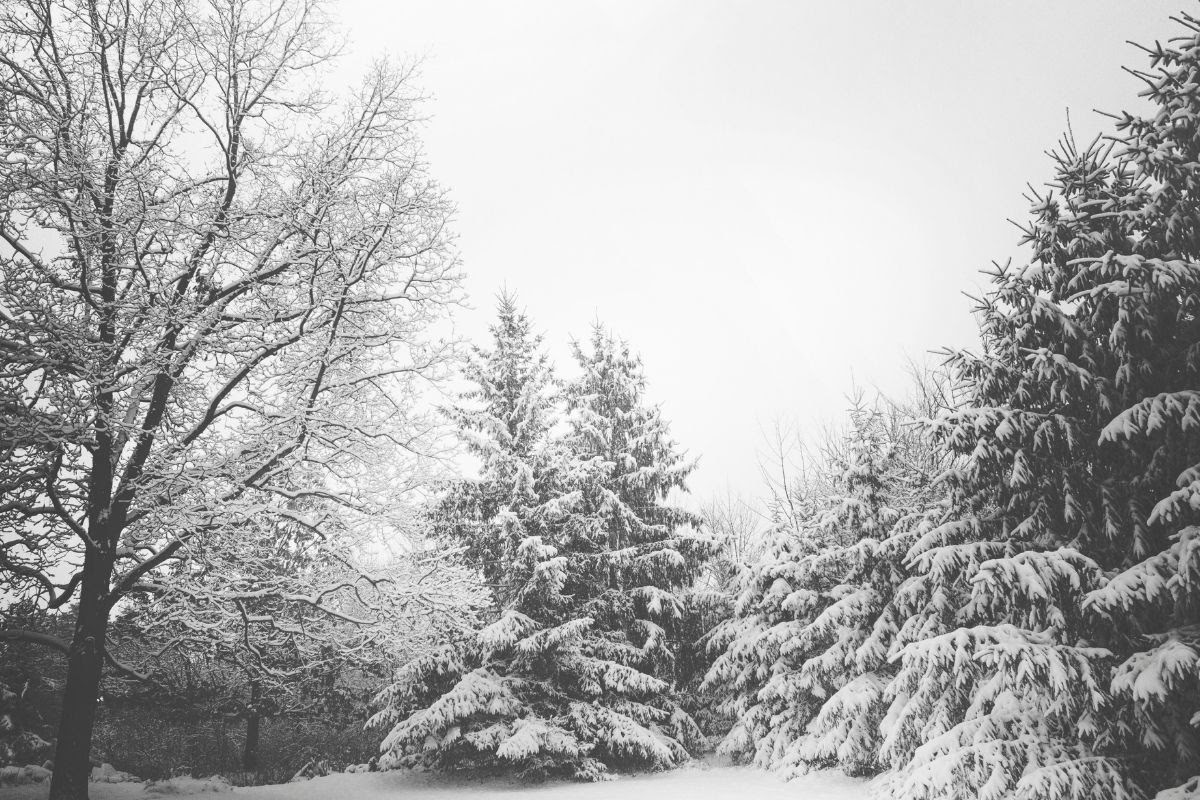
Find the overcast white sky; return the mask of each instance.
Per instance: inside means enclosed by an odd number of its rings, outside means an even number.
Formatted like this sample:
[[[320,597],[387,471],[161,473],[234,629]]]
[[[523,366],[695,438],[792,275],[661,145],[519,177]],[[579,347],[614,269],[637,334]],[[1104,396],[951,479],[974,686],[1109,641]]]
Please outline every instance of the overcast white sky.
[[[1024,219],[1023,185],[1050,177],[1045,152],[1064,130],[1068,106],[1077,137],[1091,136],[1106,124],[1092,110],[1134,107],[1139,83],[1119,68],[1146,62],[1125,40],[1149,42],[1178,32],[1169,18],[1183,0],[835,2],[634,2],[411,0],[342,0],[336,7],[352,43],[348,67],[384,52],[424,56],[421,84],[430,95],[425,139],[434,174],[450,188],[459,208],[457,234],[475,310],[460,314],[459,330],[478,341],[492,316],[494,295],[503,284],[516,291],[544,333],[560,366],[568,367],[567,340],[599,316],[644,356],[653,400],[661,402],[677,439],[702,461],[691,485],[699,497],[726,489],[756,493],[762,426],[781,416],[813,425],[838,417],[851,382],[903,392],[905,361],[945,345],[970,345],[976,333],[964,293],[982,285],[978,270],[1016,253],[1017,232],[1005,218]]]

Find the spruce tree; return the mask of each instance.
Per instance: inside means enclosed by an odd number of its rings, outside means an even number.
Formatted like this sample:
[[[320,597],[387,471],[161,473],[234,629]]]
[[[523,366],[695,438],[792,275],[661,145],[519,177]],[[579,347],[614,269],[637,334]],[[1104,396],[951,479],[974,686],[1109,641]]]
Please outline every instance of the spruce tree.
[[[1123,164],[1135,174],[1135,200],[1119,210],[1121,222],[1128,230],[1129,252],[1113,251],[1083,266],[1100,290],[1112,354],[1114,380],[1124,407],[1099,433],[1099,456],[1110,477],[1101,487],[1116,497],[1124,487],[1131,497],[1125,519],[1135,535],[1120,572],[1084,598],[1084,613],[1096,622],[1118,659],[1109,685],[1117,718],[1112,739],[1142,759],[1129,761],[1137,785],[1151,790],[1178,784],[1162,798],[1198,792],[1200,760],[1200,527],[1200,343],[1200,219],[1196,193],[1200,175],[1200,102],[1193,90],[1200,77],[1200,19],[1182,14],[1186,33],[1166,47],[1158,44],[1149,51],[1152,73],[1139,73],[1154,111],[1146,116],[1124,115],[1118,122]]]
[[[946,477],[952,511],[947,520],[914,542],[905,557],[915,574],[900,590],[896,604],[906,618],[891,652],[901,667],[887,693],[892,705],[880,755],[898,771],[892,795],[901,798],[1131,796],[1116,762],[1103,758],[1107,704],[1105,651],[1097,646],[1079,610],[1083,594],[1103,581],[1103,567],[1117,565],[1139,535],[1127,514],[1137,501],[1127,463],[1100,464],[1096,452],[1099,430],[1120,402],[1105,334],[1096,328],[1092,305],[1101,299],[1080,276],[1079,262],[1128,244],[1112,213],[1128,196],[1128,172],[1107,162],[1107,148],[1095,146],[1079,151],[1068,140],[1056,154],[1059,194],[1038,195],[1027,240],[1034,246],[1034,261],[1025,269],[1000,268],[993,274],[994,288],[981,302],[983,353],[954,352],[950,363],[968,389],[966,405],[931,421],[931,432],[962,460]]]
[[[1141,72],[1154,113],[1118,117],[1116,135],[1080,148],[1068,138],[1053,155],[1056,175],[1050,191],[1036,196],[1025,240],[1033,252],[1024,269],[998,268],[982,305],[983,352],[954,354],[954,367],[971,388],[969,406],[934,422],[934,433],[965,461],[950,477],[953,517],[914,545],[907,556],[918,577],[902,591],[908,618],[900,637],[900,673],[889,689],[895,720],[886,733],[882,754],[898,770],[892,794],[905,798],[1137,797],[1186,782],[1200,771],[1196,576],[1200,571],[1194,537],[1200,503],[1193,502],[1200,445],[1193,387],[1200,385],[1200,277],[1195,193],[1200,155],[1200,102],[1193,90],[1200,78],[1200,21],[1184,16],[1185,37],[1150,50],[1153,74]]]
[[[578,554],[580,568],[566,588],[611,637],[635,644],[642,651],[635,657],[626,653],[616,660],[634,659],[656,673],[670,674],[673,657],[665,627],[681,616],[678,594],[698,576],[701,563],[708,552],[708,543],[696,533],[698,517],[668,502],[673,491],[684,491],[686,479],[695,466],[677,447],[658,408],[644,402],[645,381],[640,359],[631,354],[628,345],[596,325],[589,353],[576,341],[572,347],[582,374],[566,388],[568,432],[566,443],[571,459],[561,535],[571,551]]]
[[[803,535],[796,537],[791,527],[780,531],[769,556],[746,571],[733,618],[714,631],[714,644],[724,649],[707,676],[706,688],[731,697],[729,709],[737,721],[719,749],[734,757],[749,758],[790,778],[814,765],[838,764],[853,775],[877,772],[879,727],[886,709],[882,696],[892,672],[886,656],[899,624],[891,602],[905,575],[896,550],[940,513],[930,486],[941,459],[912,429],[912,413],[882,399],[867,405],[859,394],[850,408],[848,430],[828,443],[815,467],[809,500],[795,516]]]
[[[812,617],[813,603],[820,600],[818,593],[807,591],[812,557],[817,550],[810,537],[798,536],[790,525],[778,525],[770,531],[768,549],[739,575],[731,616],[717,625],[708,635],[709,646],[718,652],[701,685],[702,692],[721,699],[719,709],[733,724],[717,746],[717,752],[738,762],[752,762],[765,769],[778,764],[778,743],[796,741],[817,706],[815,697],[792,684],[798,662],[788,645]]]
[[[430,514],[436,531],[464,547],[466,561],[480,570],[501,606],[509,604],[529,576],[513,569],[521,562],[516,551],[527,538],[545,535],[544,520],[537,509],[556,492],[555,454],[548,435],[557,418],[555,379],[540,335],[534,332],[528,316],[520,310],[515,296],[505,291],[497,300],[497,321],[490,327],[491,349],[473,348],[464,367],[464,377],[471,385],[447,413],[467,451],[479,462],[479,477],[452,483]]]
[[[749,571],[736,613],[744,628],[726,627],[727,648],[710,674],[717,686],[735,688],[745,711],[735,745],[753,749],[773,767],[835,762],[851,770],[890,768],[884,791],[899,800],[1192,797],[1200,778],[1200,479],[1200,205],[1200,20],[1183,14],[1184,36],[1148,50],[1153,72],[1138,72],[1153,112],[1117,116],[1115,133],[1080,148],[1069,135],[1052,154],[1055,175],[1046,192],[1036,193],[1023,240],[1032,253],[1025,267],[998,266],[979,306],[982,351],[952,351],[949,364],[964,399],[926,422],[947,463],[942,500],[901,515],[877,547],[870,534],[854,544],[817,537],[814,553],[775,551],[776,558]],[[852,503],[839,502],[833,530],[866,532],[859,511],[908,483],[895,473]],[[795,739],[798,722],[829,689],[804,738]]]
[[[572,347],[580,375],[565,388],[568,431],[564,443],[569,454],[559,533],[562,550],[572,555],[563,591],[573,599],[573,607],[593,621],[581,645],[594,679],[602,685],[612,683],[606,675],[632,670],[670,687],[680,678],[678,658],[688,615],[687,592],[713,548],[710,540],[697,532],[698,517],[670,503],[673,493],[686,491],[686,479],[695,467],[670,437],[669,427],[659,408],[646,403],[643,364],[624,341],[594,324],[588,348],[574,341]],[[612,739],[608,726],[627,727],[629,723],[671,743],[671,757],[656,760],[657,767],[677,764],[702,742],[700,730],[666,687],[652,696],[624,699],[607,692],[592,703],[596,713],[589,735],[601,742]]]
[[[943,452],[920,433],[915,424],[920,415],[927,413],[945,388],[944,376],[926,373],[919,379],[916,405],[903,406],[880,397],[869,408],[858,399],[850,413],[851,422],[831,499],[819,517],[829,545],[817,561],[823,580],[834,585],[828,592],[832,602],[804,631],[815,647],[799,671],[823,700],[818,712],[779,765],[787,776],[814,766],[838,765],[849,774],[862,775],[878,772],[880,735],[887,711],[886,690],[896,671],[888,656],[903,620],[894,602],[908,575],[902,556],[912,541],[931,529],[945,513],[935,482],[947,464]]]
[[[527,398],[516,402],[497,400],[491,408],[522,409],[523,421],[514,427],[462,416],[478,437],[476,452],[487,455],[480,483],[494,479],[498,488],[476,487],[441,507],[439,514],[481,537],[475,552],[485,556],[501,589],[500,617],[462,643],[448,646],[405,665],[379,699],[385,706],[372,723],[391,728],[383,743],[383,764],[510,772],[528,777],[563,776],[593,781],[607,776],[612,769],[667,768],[683,762],[700,737],[694,721],[677,706],[672,691],[670,621],[681,605],[676,594],[696,567],[695,544],[676,529],[692,520],[663,502],[671,488],[681,487],[687,471],[657,411],[643,405],[640,367],[627,354],[600,393],[584,395],[581,381],[569,386],[570,430],[563,442],[550,441],[545,424],[535,439],[523,440],[528,419],[550,420],[548,407],[533,415],[531,398],[547,396],[530,385],[543,377],[542,358],[521,315],[520,333],[487,355],[485,368],[473,372],[482,397]],[[589,431],[608,431],[609,448],[601,455],[582,432],[583,418]],[[509,395],[497,390],[501,360],[519,383]],[[507,497],[503,504],[480,498]]]
[[[458,542],[492,589],[500,617],[472,635],[414,659],[400,669],[378,699],[383,707],[370,724],[391,729],[382,745],[384,767],[422,765],[445,769],[508,769],[531,776],[584,773],[594,768],[571,733],[555,723],[560,704],[553,683],[553,663],[559,644],[569,644],[574,629],[558,626],[566,599],[561,596],[562,562],[550,541],[546,503],[556,498],[555,454],[548,434],[555,420],[554,383],[548,359],[527,315],[518,308],[515,297],[506,293],[499,298],[490,349],[474,348],[463,371],[471,386],[448,413],[468,452],[479,460],[479,477],[462,479],[449,486],[429,512],[432,532]]]

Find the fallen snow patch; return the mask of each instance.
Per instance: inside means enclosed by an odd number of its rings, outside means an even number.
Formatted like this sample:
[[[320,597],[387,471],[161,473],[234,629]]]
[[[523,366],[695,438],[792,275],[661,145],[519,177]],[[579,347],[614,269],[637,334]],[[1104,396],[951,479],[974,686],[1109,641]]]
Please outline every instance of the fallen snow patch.
[[[751,800],[863,800],[869,793],[868,782],[832,772],[811,773],[785,784],[773,776],[753,768],[699,765],[666,772],[624,777],[602,783],[569,783],[555,782],[530,785],[514,781],[484,780],[402,771],[335,774],[298,783],[232,789],[233,800],[397,800],[498,800],[502,798],[529,798],[537,800]],[[144,800],[153,796],[143,784],[92,784],[90,800]],[[49,788],[44,784],[0,788],[0,800],[45,800]],[[214,790],[200,787],[209,781],[196,780],[191,791],[174,793],[178,796],[207,793]]]
[[[164,780],[147,783],[144,790],[145,794],[157,796],[176,795],[189,795],[228,792],[232,791],[231,784],[223,778],[218,776],[203,779],[186,776],[181,776]]]
[[[28,765],[23,767],[9,766],[0,767],[0,786],[11,785],[20,785],[41,783],[49,780],[51,774],[50,770],[38,765]]]
[[[313,779],[304,783],[235,789],[234,796],[257,800],[393,800],[399,797],[410,800],[495,800],[499,797],[527,797],[533,800],[735,800],[740,797],[766,800],[862,800],[867,792],[867,782],[832,772],[811,773],[786,783],[767,773],[748,767],[711,766],[699,765],[665,772],[621,777],[611,781],[596,783],[551,782],[531,785],[516,781],[475,779],[404,771],[336,774]]]
[[[104,763],[93,768],[90,777],[90,781],[94,783],[126,783],[135,782],[140,783],[141,779],[128,773],[118,770],[108,763]]]

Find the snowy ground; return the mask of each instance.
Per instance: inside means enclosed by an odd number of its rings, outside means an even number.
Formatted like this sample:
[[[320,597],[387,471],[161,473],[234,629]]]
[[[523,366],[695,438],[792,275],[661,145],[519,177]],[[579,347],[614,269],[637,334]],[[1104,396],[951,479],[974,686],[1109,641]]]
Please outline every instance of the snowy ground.
[[[249,800],[480,800],[527,797],[537,800],[748,800],[863,800],[867,795],[867,783],[831,772],[804,776],[786,784],[765,773],[747,767],[699,766],[669,772],[622,778],[613,781],[591,784],[557,783],[530,786],[512,782],[463,780],[400,772],[333,775],[300,783],[235,789],[232,796]],[[91,784],[90,800],[146,800],[163,795],[149,795],[141,784]],[[16,787],[0,787],[2,800],[45,800],[47,785]],[[225,793],[200,797],[231,796]]]

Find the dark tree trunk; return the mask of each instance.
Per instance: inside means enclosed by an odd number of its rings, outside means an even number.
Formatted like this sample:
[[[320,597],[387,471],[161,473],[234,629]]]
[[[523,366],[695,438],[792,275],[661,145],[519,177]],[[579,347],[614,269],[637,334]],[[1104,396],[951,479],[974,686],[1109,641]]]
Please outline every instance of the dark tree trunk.
[[[243,751],[242,762],[243,769],[247,771],[253,771],[258,769],[259,763],[260,715],[257,711],[252,711],[247,718],[246,737]]]
[[[108,620],[107,594],[113,566],[112,558],[89,546],[86,553],[76,625],[67,659],[68,665],[49,796],[50,800],[87,800],[90,771],[90,754],[99,693]]]
[[[244,770],[249,771],[257,770],[259,765],[259,749],[261,714],[259,706],[260,698],[260,688],[257,681],[252,681],[250,685],[251,689],[246,728],[246,735],[242,758],[242,765]]]

